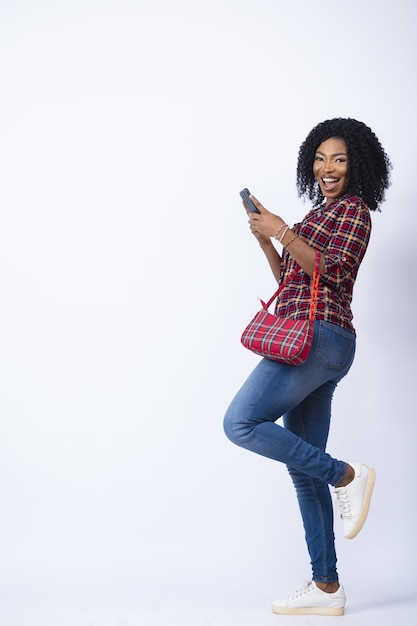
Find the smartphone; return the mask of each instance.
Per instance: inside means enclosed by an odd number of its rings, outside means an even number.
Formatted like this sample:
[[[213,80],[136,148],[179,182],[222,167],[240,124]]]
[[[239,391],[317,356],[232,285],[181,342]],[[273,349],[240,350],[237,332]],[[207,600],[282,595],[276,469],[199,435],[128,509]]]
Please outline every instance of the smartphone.
[[[250,198],[250,194],[249,190],[246,188],[240,192],[240,195],[248,211],[252,213],[254,213],[253,212],[261,214],[260,213],[259,209],[258,209]]]

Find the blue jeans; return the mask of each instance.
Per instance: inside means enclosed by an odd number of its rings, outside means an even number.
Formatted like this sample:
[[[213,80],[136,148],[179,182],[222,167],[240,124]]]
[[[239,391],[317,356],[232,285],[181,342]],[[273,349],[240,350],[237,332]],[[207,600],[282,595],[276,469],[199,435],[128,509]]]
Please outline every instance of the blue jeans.
[[[346,462],[334,458],[325,452],[330,424],[332,396],[337,384],[347,373],[354,359],[355,347],[355,336],[350,331],[330,323],[319,320],[315,322],[315,330],[311,352],[306,362],[298,367],[266,359],[262,359],[234,398],[225,415],[224,427],[227,437],[237,445],[269,458],[286,464],[294,484],[304,525],[306,541],[310,556],[314,580],[318,582],[334,582],[338,580],[333,525],[333,505],[328,485],[338,485],[346,471]],[[283,426],[275,423],[282,415]]]

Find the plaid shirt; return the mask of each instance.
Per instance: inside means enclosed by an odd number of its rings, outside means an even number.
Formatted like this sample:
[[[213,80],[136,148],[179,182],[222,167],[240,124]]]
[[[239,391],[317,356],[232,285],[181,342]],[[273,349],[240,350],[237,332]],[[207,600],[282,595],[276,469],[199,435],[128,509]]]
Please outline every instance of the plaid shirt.
[[[316,318],[336,324],[355,332],[352,323],[351,303],[354,285],[359,267],[367,248],[371,231],[371,220],[369,210],[364,201],[358,197],[344,197],[334,201],[328,205],[311,210],[301,222],[294,225],[293,230],[305,241],[314,248],[325,254],[325,271],[320,277]],[[309,313],[311,278],[301,270],[293,276],[280,293],[276,307],[276,313],[281,316],[294,319],[308,319]],[[296,268],[297,264],[285,248],[282,257],[280,283]]]

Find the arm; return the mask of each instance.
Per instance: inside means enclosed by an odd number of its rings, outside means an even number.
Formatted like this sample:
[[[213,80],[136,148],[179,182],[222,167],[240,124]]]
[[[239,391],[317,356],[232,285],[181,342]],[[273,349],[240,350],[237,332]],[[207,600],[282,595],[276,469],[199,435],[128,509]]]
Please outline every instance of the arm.
[[[249,222],[251,231],[254,235],[258,241],[260,246],[264,253],[268,262],[275,279],[279,284],[280,275],[281,261],[281,257],[276,249],[272,243],[270,237],[262,234],[257,230],[255,228],[255,223],[250,219],[252,214],[246,210],[249,217]],[[242,203],[245,209],[246,209],[245,205],[246,204]]]
[[[260,244],[263,251],[265,255],[271,269],[275,279],[279,284],[280,277],[281,261],[281,257],[272,243],[270,238],[266,244]]]
[[[339,218],[335,220],[326,252],[324,281],[332,290],[337,291],[342,288],[347,277],[356,274],[367,249],[371,231],[371,220],[368,208],[361,203],[353,202],[345,205],[340,213]]]
[[[252,200],[260,211],[260,214],[254,213],[249,213],[249,218],[251,230],[258,239],[265,253],[274,275],[278,281],[281,261],[281,258],[275,249],[270,239],[277,233],[281,244],[289,248],[291,255],[309,276],[313,276],[315,267],[316,251],[313,247],[308,244],[291,229],[286,227],[286,224],[282,218],[269,212],[263,206],[255,197],[251,196]],[[325,255],[320,252],[320,273],[325,272]],[[267,241],[275,253],[279,260],[279,266],[273,252],[267,246]]]

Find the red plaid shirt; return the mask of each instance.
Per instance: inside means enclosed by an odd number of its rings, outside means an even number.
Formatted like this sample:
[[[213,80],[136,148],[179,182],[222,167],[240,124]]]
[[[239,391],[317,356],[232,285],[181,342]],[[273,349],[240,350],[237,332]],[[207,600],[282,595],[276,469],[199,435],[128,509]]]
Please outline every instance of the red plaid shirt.
[[[371,231],[371,220],[369,210],[364,201],[358,197],[343,197],[328,205],[311,210],[301,222],[294,225],[293,229],[303,240],[316,249],[325,254],[325,272],[320,277],[316,318],[336,324],[355,332],[352,323],[351,303],[354,285],[359,267],[367,248]],[[284,317],[296,319],[308,319],[309,313],[311,278],[301,270],[294,275],[281,291],[276,308],[276,313]],[[280,283],[298,266],[288,251],[284,248],[282,257]]]

